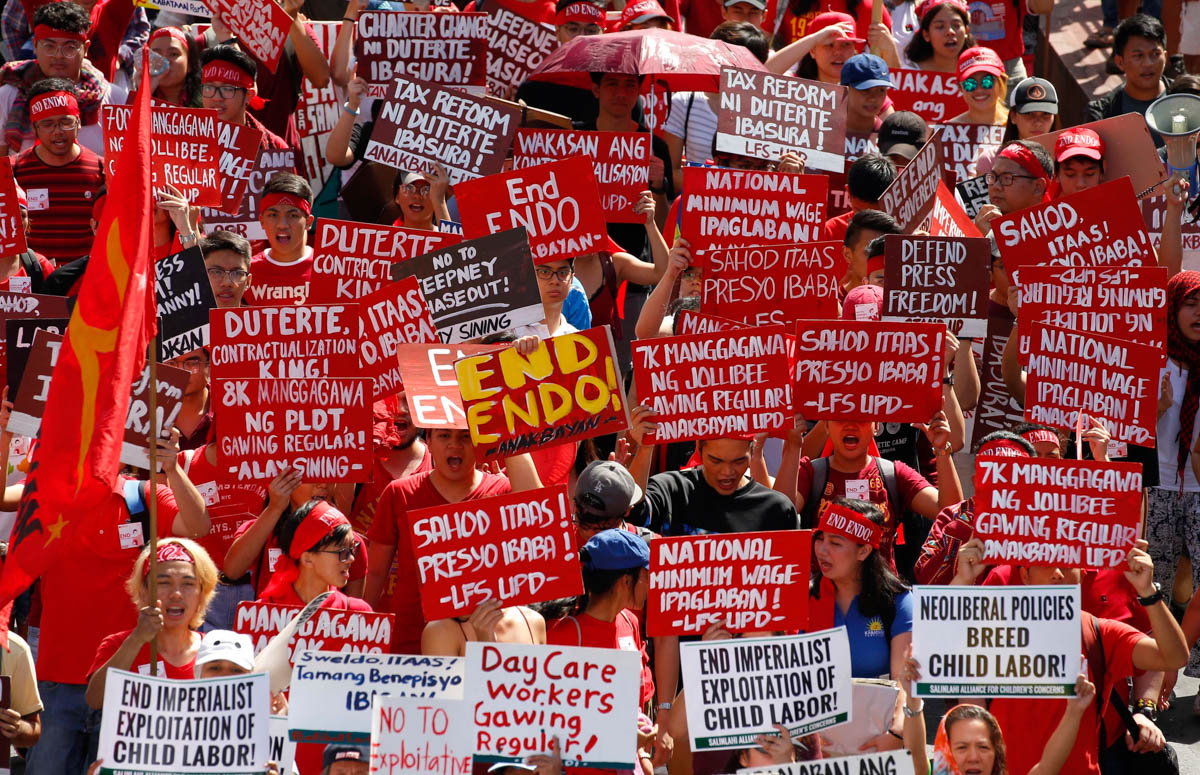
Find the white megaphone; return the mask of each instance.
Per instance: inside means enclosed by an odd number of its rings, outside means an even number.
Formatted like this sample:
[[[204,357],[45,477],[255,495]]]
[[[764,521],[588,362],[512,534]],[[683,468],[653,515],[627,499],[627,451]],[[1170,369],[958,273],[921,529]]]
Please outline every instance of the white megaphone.
[[[1200,193],[1197,189],[1197,137],[1200,133],[1200,96],[1189,94],[1173,94],[1161,97],[1152,103],[1145,113],[1145,119],[1150,128],[1159,133],[1166,141],[1168,174],[1174,179],[1187,179],[1190,185],[1189,194],[1194,198]]]

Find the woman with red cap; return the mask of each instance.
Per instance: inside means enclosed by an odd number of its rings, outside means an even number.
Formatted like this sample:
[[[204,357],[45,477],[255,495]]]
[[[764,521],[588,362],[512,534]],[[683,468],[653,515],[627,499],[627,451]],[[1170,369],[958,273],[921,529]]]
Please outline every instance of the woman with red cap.
[[[181,538],[164,538],[157,543],[155,575],[157,599],[150,598],[149,579],[151,545],[141,551],[125,587],[139,613],[137,626],[131,630],[110,635],[101,642],[91,669],[85,699],[91,708],[103,707],[107,672],[109,668],[146,673],[150,666],[149,643],[157,638],[158,661],[157,673],[168,678],[187,680],[195,677],[194,662],[203,638],[199,631],[217,583],[218,571],[206,551],[193,541]]]
[[[857,53],[866,40],[855,31],[854,18],[847,13],[831,12],[819,13],[808,25],[808,34],[793,47],[782,49],[770,60],[769,69],[777,71],[777,61],[787,56],[793,60],[799,60],[795,73],[800,77],[834,85],[840,85],[841,69],[845,62]]]
[[[904,56],[916,69],[944,73],[957,73],[959,56],[963,51],[976,45],[970,30],[970,15],[966,3],[961,0],[924,0],[916,6],[916,17],[919,21],[919,27],[904,51]]]
[[[275,533],[281,552],[273,574],[258,601],[281,605],[303,606],[322,593],[332,592],[321,607],[357,611],[372,611],[371,607],[363,600],[345,595],[341,590],[350,580],[350,570],[358,550],[356,541],[349,520],[328,501],[318,500],[309,502],[290,513],[276,525]]]
[[[873,4],[872,0],[843,0],[833,3],[816,0],[789,0],[774,43],[776,48],[783,48],[816,32],[823,27],[817,23],[830,12],[836,12],[839,17],[843,17],[855,27],[854,36],[864,40],[868,38],[872,30],[872,20]],[[882,12],[882,23],[889,31],[893,25],[888,6],[886,4]],[[836,22],[824,21],[825,25]]]
[[[1007,81],[1004,63],[993,49],[982,46],[965,49],[959,56],[957,70],[959,87],[968,108],[965,112],[948,120],[952,123],[966,123],[992,125],[1003,125],[1007,122],[1008,111],[1006,103]]]

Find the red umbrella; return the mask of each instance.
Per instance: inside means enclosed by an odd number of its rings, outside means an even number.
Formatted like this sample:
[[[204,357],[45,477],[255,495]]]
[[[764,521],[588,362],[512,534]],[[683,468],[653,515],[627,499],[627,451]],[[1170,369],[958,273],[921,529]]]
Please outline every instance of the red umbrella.
[[[747,48],[679,32],[659,29],[643,29],[590,36],[579,36],[556,50],[529,76],[530,80],[546,81],[588,89],[593,86],[589,73],[595,72],[650,76],[655,84],[665,84],[671,91],[718,91],[720,71],[724,67],[734,67],[765,72],[765,68]]]

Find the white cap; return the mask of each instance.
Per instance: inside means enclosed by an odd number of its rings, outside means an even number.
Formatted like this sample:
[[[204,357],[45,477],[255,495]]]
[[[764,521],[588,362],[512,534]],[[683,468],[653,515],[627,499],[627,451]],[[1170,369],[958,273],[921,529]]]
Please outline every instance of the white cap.
[[[201,644],[194,663],[197,677],[199,677],[201,665],[216,661],[228,661],[250,672],[254,669],[254,657],[252,641],[248,635],[227,630],[213,630],[204,634]]]

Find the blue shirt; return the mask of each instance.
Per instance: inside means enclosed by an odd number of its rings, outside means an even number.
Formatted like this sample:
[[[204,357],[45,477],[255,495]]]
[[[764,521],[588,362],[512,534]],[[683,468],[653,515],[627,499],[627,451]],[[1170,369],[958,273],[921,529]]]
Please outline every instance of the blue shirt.
[[[876,678],[890,674],[890,648],[881,617],[875,616],[868,619],[858,611],[856,596],[844,616],[838,606],[834,604],[834,627],[845,625],[847,629],[852,661],[852,676],[858,678]],[[912,631],[912,593],[906,590],[898,595],[895,602],[895,610],[890,629],[891,637]]]
[[[580,331],[590,328],[592,319],[590,308],[585,290],[578,278],[573,278],[571,287],[562,309],[562,314],[565,320]]]

